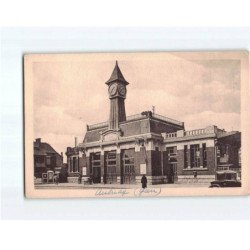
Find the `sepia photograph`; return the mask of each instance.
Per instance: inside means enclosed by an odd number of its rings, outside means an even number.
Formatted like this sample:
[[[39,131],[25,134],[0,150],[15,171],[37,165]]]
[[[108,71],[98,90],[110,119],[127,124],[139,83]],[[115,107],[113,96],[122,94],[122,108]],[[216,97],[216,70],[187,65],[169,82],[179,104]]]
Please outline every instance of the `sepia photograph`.
[[[173,195],[222,195],[246,194],[249,186],[244,183],[249,174],[245,172],[242,162],[242,134],[245,130],[242,126],[242,94],[245,88],[248,71],[248,51],[232,51],[230,52],[174,52],[140,53],[93,53],[71,54],[28,54],[24,56],[25,120],[25,180],[27,197],[146,197]]]

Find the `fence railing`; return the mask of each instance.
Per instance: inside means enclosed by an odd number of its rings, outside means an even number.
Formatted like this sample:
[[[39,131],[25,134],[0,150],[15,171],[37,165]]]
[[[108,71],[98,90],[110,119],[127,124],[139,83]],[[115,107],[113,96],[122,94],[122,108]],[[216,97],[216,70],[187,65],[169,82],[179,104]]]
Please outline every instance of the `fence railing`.
[[[191,136],[205,134],[208,132],[204,129],[196,129],[194,130],[186,131],[184,132],[184,136]]]
[[[164,135],[163,135],[165,139],[170,138],[172,138],[177,137],[177,133],[175,132],[173,133],[164,133]]]
[[[180,130],[176,132],[168,133],[162,133],[163,138],[165,139],[169,139],[179,137],[186,137],[193,136],[206,135],[215,134],[215,128],[212,126],[210,126],[205,128],[199,129],[190,130],[188,131]]]

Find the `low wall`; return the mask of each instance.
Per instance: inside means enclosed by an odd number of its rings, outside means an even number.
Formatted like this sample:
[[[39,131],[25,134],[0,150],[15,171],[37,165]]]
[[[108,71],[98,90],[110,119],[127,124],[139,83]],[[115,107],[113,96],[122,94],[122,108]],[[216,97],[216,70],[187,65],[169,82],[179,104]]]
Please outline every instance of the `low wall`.
[[[151,185],[158,184],[166,184],[167,182],[167,178],[162,176],[146,176],[147,178],[147,184],[153,184]],[[141,184],[141,180],[142,176],[136,176],[136,184]]]
[[[67,177],[68,184],[69,183],[78,183],[78,178],[80,177]]]
[[[199,176],[199,175],[196,177],[192,176],[188,176],[182,175],[184,176],[178,176],[178,178],[177,183],[181,183],[179,184],[185,183],[183,184],[188,183],[200,183],[209,184],[210,182],[215,180],[215,175],[207,175]]]

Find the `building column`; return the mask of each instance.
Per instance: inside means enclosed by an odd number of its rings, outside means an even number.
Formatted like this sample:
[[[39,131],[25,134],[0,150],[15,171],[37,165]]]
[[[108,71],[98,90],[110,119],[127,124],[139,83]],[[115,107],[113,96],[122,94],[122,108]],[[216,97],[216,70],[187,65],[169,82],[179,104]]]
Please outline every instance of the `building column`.
[[[104,172],[105,160],[104,151],[102,148],[100,158],[101,163],[100,161],[101,167],[100,165],[101,169],[101,183],[104,183],[105,179],[104,176]]]
[[[203,149],[202,144],[201,142],[199,146],[200,148],[200,167],[203,168]]]
[[[191,166],[191,155],[190,146],[188,143],[187,148],[187,154],[188,164],[187,168],[189,168],[190,170]]]
[[[121,150],[119,146],[117,146],[116,155],[116,169],[117,179],[117,183],[121,183],[120,184],[122,183],[121,170]]]
[[[160,155],[161,171],[161,172],[162,178],[164,174],[164,170],[163,157],[163,148],[161,148]]]
[[[163,175],[166,179],[168,172],[168,158],[167,151],[163,151],[162,154],[163,152]]]
[[[87,175],[89,178],[92,173],[91,165],[90,160],[90,156],[88,156],[90,155],[86,156],[86,169],[87,167],[86,171],[87,169],[86,173],[87,171]]]
[[[70,156],[67,156],[67,163],[68,169],[68,173],[70,173]]]
[[[79,173],[81,172],[80,169],[80,165],[79,162],[80,164],[79,160],[79,156],[77,156],[77,169]]]
[[[122,180],[121,177],[122,179],[121,172],[121,153],[117,153],[116,156],[116,169],[117,179],[117,183],[122,184]]]

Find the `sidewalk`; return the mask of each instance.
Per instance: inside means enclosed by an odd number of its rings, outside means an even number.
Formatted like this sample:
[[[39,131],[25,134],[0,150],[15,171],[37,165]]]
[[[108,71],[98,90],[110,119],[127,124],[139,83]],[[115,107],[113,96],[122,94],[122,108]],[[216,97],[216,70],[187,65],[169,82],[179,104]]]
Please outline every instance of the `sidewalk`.
[[[75,183],[61,183],[57,184],[35,184],[35,188],[38,189],[96,189],[100,188],[115,189],[126,189],[137,188],[141,188],[141,184],[95,184],[87,185]],[[188,187],[207,187],[210,185],[202,183],[190,184],[173,183],[175,184],[164,184],[152,185],[148,185],[148,188],[152,187],[155,188],[169,188]]]

